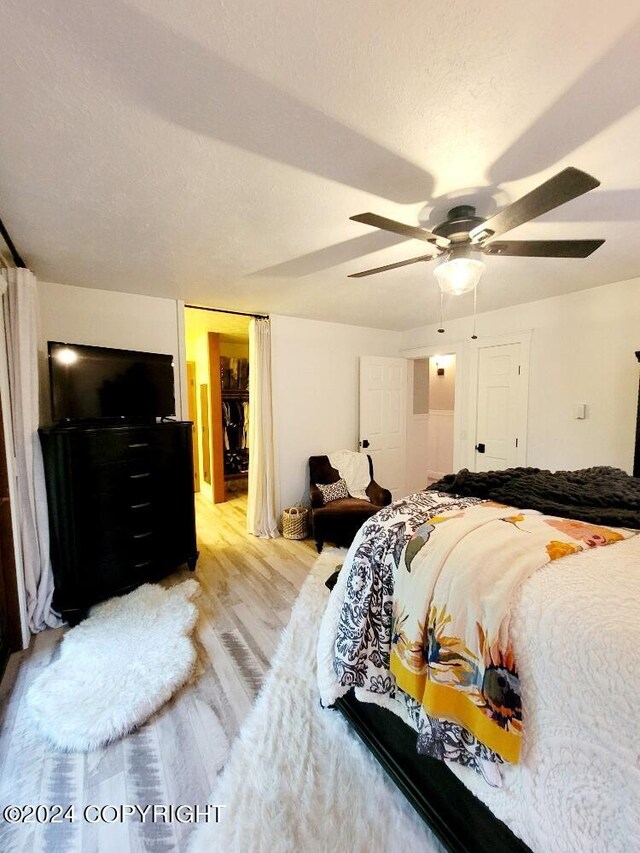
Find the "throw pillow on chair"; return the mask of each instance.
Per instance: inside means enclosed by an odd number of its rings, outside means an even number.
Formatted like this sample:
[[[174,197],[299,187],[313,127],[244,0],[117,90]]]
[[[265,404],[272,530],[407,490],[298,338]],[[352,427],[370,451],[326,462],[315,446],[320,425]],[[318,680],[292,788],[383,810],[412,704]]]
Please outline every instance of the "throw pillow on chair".
[[[323,501],[325,505],[333,501],[350,497],[346,484],[345,479],[338,479],[336,482],[327,484],[316,484],[322,495]]]

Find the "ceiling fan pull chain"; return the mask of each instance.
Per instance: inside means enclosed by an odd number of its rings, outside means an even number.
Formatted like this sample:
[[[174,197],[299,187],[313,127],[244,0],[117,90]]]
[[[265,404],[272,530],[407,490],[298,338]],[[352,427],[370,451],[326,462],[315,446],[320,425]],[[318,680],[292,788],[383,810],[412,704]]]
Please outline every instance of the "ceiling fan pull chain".
[[[444,333],[443,322],[443,298],[444,294],[442,290],[440,290],[440,328],[437,329],[438,333]]]

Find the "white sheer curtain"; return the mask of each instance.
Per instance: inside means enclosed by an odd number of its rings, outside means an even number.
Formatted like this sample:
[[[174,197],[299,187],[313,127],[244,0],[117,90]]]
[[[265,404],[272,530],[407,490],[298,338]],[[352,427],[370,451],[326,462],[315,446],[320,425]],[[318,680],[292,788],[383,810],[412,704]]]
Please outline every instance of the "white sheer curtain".
[[[248,532],[263,538],[273,538],[278,537],[273,436],[270,323],[268,319],[251,319],[249,335],[250,390],[249,401],[249,462],[247,528]]]
[[[32,633],[62,624],[51,608],[54,584],[49,555],[49,530],[46,493],[41,448],[37,431],[39,423],[38,370],[38,303],[36,279],[30,271],[25,269],[10,269],[8,273],[8,287],[3,301],[8,356],[11,414],[16,462],[18,506],[13,509],[18,515],[21,540],[28,621]]]

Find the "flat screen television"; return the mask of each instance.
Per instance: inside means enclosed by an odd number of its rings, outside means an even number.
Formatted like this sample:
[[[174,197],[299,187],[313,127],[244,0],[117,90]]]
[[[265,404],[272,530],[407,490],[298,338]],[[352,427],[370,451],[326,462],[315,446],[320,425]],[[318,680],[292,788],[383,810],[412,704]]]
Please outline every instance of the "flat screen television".
[[[48,345],[50,382],[53,420],[57,422],[120,420],[146,422],[175,415],[173,356],[169,355],[49,341]]]

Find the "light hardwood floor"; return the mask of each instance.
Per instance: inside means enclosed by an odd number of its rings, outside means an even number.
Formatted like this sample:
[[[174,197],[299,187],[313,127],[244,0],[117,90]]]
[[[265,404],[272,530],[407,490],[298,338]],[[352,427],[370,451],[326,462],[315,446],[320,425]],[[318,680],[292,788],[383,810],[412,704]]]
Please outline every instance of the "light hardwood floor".
[[[87,754],[61,754],[48,746],[30,724],[24,704],[25,693],[35,676],[55,657],[65,629],[45,632],[33,638],[29,649],[12,656],[0,688],[0,811],[6,804],[75,804],[77,816],[73,824],[41,825],[8,824],[0,819],[0,850],[4,853],[45,851],[49,853],[98,853],[184,850],[193,825],[176,822],[92,824],[80,819],[85,805],[160,804],[205,805],[217,776],[226,762],[233,741],[256,696],[298,592],[317,555],[311,541],[260,540],[245,533],[246,498],[240,496],[217,506],[198,496],[197,508],[200,557],[195,575],[202,588],[196,637],[198,664],[195,679],[136,732],[106,748]],[[186,569],[165,580],[165,584],[178,583],[190,574]]]

